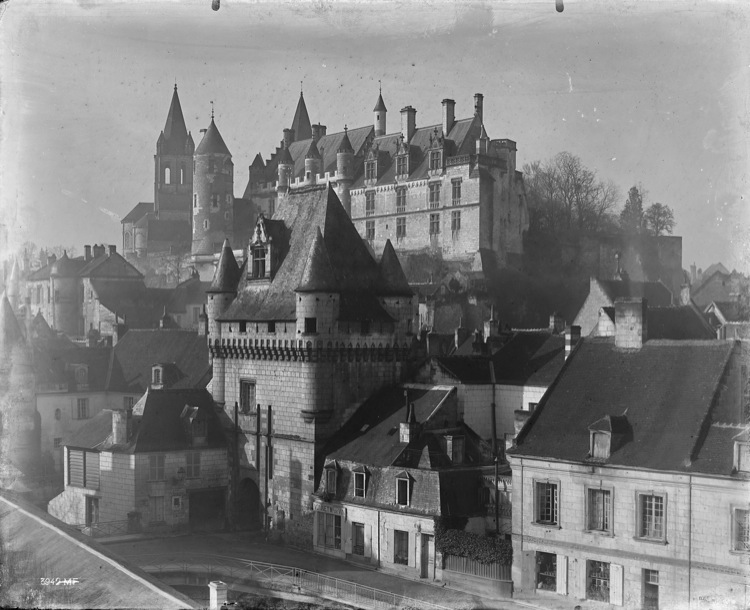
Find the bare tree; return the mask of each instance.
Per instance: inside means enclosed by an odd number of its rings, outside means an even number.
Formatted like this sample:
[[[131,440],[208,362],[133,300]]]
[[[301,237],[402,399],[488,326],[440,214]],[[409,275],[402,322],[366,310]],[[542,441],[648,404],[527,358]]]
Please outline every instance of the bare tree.
[[[646,211],[644,215],[644,223],[653,235],[658,236],[663,233],[672,234],[675,224],[673,210],[668,206],[657,202],[650,206]]]

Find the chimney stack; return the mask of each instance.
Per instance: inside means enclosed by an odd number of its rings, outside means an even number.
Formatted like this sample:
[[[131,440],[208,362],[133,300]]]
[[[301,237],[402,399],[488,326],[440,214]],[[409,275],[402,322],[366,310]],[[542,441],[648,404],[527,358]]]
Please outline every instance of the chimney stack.
[[[116,245],[109,245],[109,255],[111,256],[115,254],[116,252]]]
[[[483,94],[477,92],[474,96],[475,116],[478,116],[480,123],[483,123]]]
[[[289,148],[290,144],[294,142],[294,138],[295,134],[293,129],[285,128],[283,131],[283,138],[284,148]]]
[[[86,245],[84,246],[85,254],[85,261],[90,261],[92,258],[91,247],[90,245]]]
[[[455,122],[455,101],[447,98],[442,100],[443,117],[442,124],[442,128],[444,137],[447,137]]]
[[[417,425],[414,405],[413,401],[412,403],[408,403],[406,421],[400,424],[399,442],[404,443],[409,443],[415,439],[416,441],[418,424]],[[407,392],[405,390],[405,397],[407,396]]]
[[[319,124],[311,125],[312,133],[312,139],[317,143],[321,137],[325,136],[328,128],[324,125]]]
[[[112,445],[122,445],[127,444],[132,430],[132,408],[125,410],[112,410]]]
[[[648,309],[646,298],[618,298],[615,302],[615,344],[617,348],[632,349],[640,349],[648,339],[647,316]]]
[[[416,115],[417,111],[411,106],[407,106],[401,109],[401,131],[405,141],[405,142],[409,143],[416,129]]]
[[[558,312],[554,312],[550,317],[549,327],[551,334],[559,334],[564,331],[565,327],[565,323],[564,319],[560,316]]]
[[[571,326],[565,333],[565,359],[567,360],[570,356],[573,350],[580,340],[581,338],[581,326]]]

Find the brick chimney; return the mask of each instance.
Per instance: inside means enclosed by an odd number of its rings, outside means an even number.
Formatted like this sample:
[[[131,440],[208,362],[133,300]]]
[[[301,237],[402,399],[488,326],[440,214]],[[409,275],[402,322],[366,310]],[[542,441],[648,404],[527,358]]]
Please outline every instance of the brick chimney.
[[[416,129],[416,115],[417,111],[411,106],[407,106],[401,109],[401,131],[405,141],[408,143],[411,139]]]
[[[478,116],[481,124],[483,121],[483,94],[477,92],[474,96],[475,116]]]
[[[130,437],[132,428],[132,409],[125,410],[112,410],[112,443],[115,445],[122,445],[127,443]]]
[[[442,99],[442,128],[444,137],[447,137],[455,122],[455,101],[451,99]]]
[[[109,255],[111,256],[115,254],[116,254],[116,245],[109,245]]]
[[[565,333],[565,359],[567,360],[575,347],[581,339],[581,330],[580,326],[571,326]]]
[[[615,302],[615,344],[617,348],[632,349],[640,349],[648,339],[647,318],[647,300],[642,298],[618,298]]]
[[[90,245],[86,245],[84,246],[85,254],[85,261],[90,261],[92,258],[91,246]]]
[[[408,403],[406,421],[400,423],[399,442],[404,443],[409,443],[417,438],[418,430],[418,425],[416,421],[415,409],[414,408],[414,403]],[[408,401],[407,390],[404,394],[406,400]]]
[[[311,125],[312,135],[312,139],[317,143],[321,137],[325,136],[327,131],[327,126],[319,124]]]
[[[565,330],[565,321],[559,313],[555,312],[549,317],[549,331],[554,335],[558,335]]]
[[[294,142],[295,134],[294,130],[290,128],[285,128],[283,131],[283,138],[284,148],[289,148],[290,144]]]

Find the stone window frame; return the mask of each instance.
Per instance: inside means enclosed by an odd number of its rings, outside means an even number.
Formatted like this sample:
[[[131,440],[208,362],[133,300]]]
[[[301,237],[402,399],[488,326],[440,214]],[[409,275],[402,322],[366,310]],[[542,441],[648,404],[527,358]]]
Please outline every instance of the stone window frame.
[[[604,485],[584,484],[584,531],[588,533],[604,536],[614,537],[614,507],[615,495],[614,486],[610,485]],[[609,492],[608,520],[609,524],[608,529],[597,529],[591,527],[592,509],[591,492]]]
[[[429,236],[436,236],[440,234],[440,213],[433,213],[429,215]]]
[[[544,478],[532,478],[533,492],[533,501],[532,524],[548,528],[554,528],[561,529],[561,515],[560,507],[562,506],[561,499],[561,483],[560,479]],[[541,485],[550,486],[554,486],[555,490],[554,503],[554,520],[540,520],[542,507],[541,505],[540,488]]]
[[[667,544],[668,516],[668,494],[665,492],[659,492],[655,490],[650,490],[646,491],[635,491],[636,525],[635,539],[640,541],[661,544]],[[644,525],[643,500],[648,497],[660,498],[662,503],[661,512],[661,536],[643,535]]]
[[[432,182],[428,184],[428,203],[430,209],[438,209],[440,206],[441,184],[440,182]]]
[[[442,149],[434,149],[429,152],[429,171],[438,171],[442,170],[443,166],[442,161],[443,157],[443,153]]]
[[[732,504],[730,508],[730,533],[731,537],[730,544],[730,553],[743,555],[750,554],[750,504]],[[745,513],[745,523],[743,527],[740,522],[736,514],[741,511]]]
[[[750,472],[750,441],[744,440],[735,440],[734,445],[733,467],[739,472]],[[747,457],[747,464],[743,458],[743,453],[746,453]]]
[[[393,563],[399,565],[408,565],[409,559],[410,536],[408,530],[393,529]],[[398,536],[402,539],[401,543],[397,545],[397,540]],[[399,550],[401,550],[402,554],[398,554]],[[405,538],[405,543],[403,542],[403,538]]]
[[[149,464],[148,481],[162,481],[166,480],[165,471],[166,473],[166,454],[162,453],[149,455]]]
[[[352,493],[354,498],[365,498],[367,491],[367,471],[363,468],[361,469],[355,469],[353,472],[353,480],[354,484]],[[357,492],[361,489],[361,494]]]
[[[409,176],[409,159],[407,154],[396,155],[396,176]]]
[[[407,475],[399,475],[396,477],[395,500],[395,505],[404,507],[410,506],[410,502],[413,485],[411,478]],[[403,490],[405,498],[402,498],[402,490],[405,483],[405,489]],[[404,499],[404,502],[400,501]]]
[[[328,463],[324,466],[325,476],[325,492],[333,496],[337,495],[338,479],[338,465],[333,461]]]
[[[240,412],[244,414],[248,414],[252,413],[255,406],[255,400],[257,389],[257,383],[255,379],[247,378],[239,378],[239,402]],[[248,402],[244,401],[245,396],[243,388],[252,386],[251,395],[248,395]]]
[[[188,451],[186,454],[186,478],[193,479],[201,477],[201,451]]]
[[[365,224],[365,239],[368,241],[375,241],[375,220],[368,220]]]
[[[375,191],[365,191],[365,216],[367,217],[375,215]]]
[[[406,209],[407,201],[407,190],[405,186],[401,186],[396,188],[396,213],[405,213]]]
[[[400,216],[396,218],[396,239],[400,240],[405,238],[407,234],[406,225],[406,216]]]
[[[451,180],[452,190],[452,206],[460,205],[461,201],[462,193],[462,178],[455,178]]]

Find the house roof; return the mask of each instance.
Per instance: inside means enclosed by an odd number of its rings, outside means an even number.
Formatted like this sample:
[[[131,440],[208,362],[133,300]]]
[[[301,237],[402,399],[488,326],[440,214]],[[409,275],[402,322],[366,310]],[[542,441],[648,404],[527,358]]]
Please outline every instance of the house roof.
[[[139,220],[148,213],[154,210],[154,202],[139,202],[121,221],[122,224],[133,223]]]
[[[49,280],[52,264],[48,264],[43,266],[39,269],[30,274],[27,279],[27,282],[38,281],[42,281]]]
[[[35,377],[38,384],[47,385],[67,385],[70,392],[102,392],[106,391],[123,392],[128,390],[120,364],[114,356],[114,350],[110,347],[80,347],[76,345],[51,347],[46,343],[35,347],[34,356]],[[78,389],[75,376],[76,365],[84,365],[87,369],[86,390]]]
[[[648,327],[648,336],[652,339],[670,339],[675,340],[698,339],[716,339],[716,334],[706,318],[693,304],[684,306],[672,307],[648,307],[647,313]]]
[[[225,238],[220,257],[212,282],[207,292],[229,292],[234,293],[237,289],[237,285],[240,275],[240,270],[235,258],[228,239]]]
[[[113,410],[105,409],[100,412],[86,422],[67,439],[63,443],[70,447],[89,449],[102,449],[111,437],[112,431]]]
[[[212,448],[226,447],[227,443],[210,393],[204,389],[179,389],[153,390],[149,389],[134,408],[134,418],[137,411],[142,413],[141,418],[127,447],[128,452],[138,453],[142,452],[187,450],[194,447],[190,433],[184,417],[186,407],[196,407],[200,417],[205,417],[207,424],[207,435],[205,447]]]
[[[201,141],[195,151],[195,155],[218,154],[232,156],[224,141],[212,117],[211,122]]]
[[[67,251],[64,251],[62,256],[53,263],[50,270],[50,275],[53,275],[63,277],[72,277],[78,274],[80,270],[84,267],[86,263],[82,257],[72,259],[67,255]]]
[[[242,273],[237,296],[220,320],[293,320],[296,316],[295,290],[303,283],[309,257],[319,232],[333,270],[336,292],[340,294],[357,294],[348,301],[355,303],[368,302],[368,311],[383,308],[371,302],[377,299],[378,289],[382,283],[380,268],[370,254],[332,187],[323,185],[296,189],[280,202],[270,226],[278,236],[273,242],[280,262],[271,281],[256,281]],[[362,317],[349,319],[366,319],[363,312]],[[349,310],[348,316],[357,314]]]
[[[710,427],[696,457],[691,464],[690,471],[713,475],[732,475],[735,466],[734,457],[734,441],[737,436],[747,432],[747,424],[714,422]]]
[[[173,290],[166,309],[170,313],[183,313],[187,311],[187,305],[202,305],[206,303],[206,293],[211,285],[211,282],[205,281],[201,281],[197,274],[177,285]]]
[[[334,291],[337,286],[335,275],[328,255],[323,237],[319,227],[318,226],[316,234],[307,256],[307,260],[300,283],[296,288],[296,292],[325,292]]]
[[[713,301],[706,309],[707,312],[712,306],[720,312],[720,313],[727,322],[745,322],[749,321],[747,314],[743,314],[739,301]]]
[[[409,286],[407,279],[390,240],[389,238],[386,242],[380,261],[380,269],[383,281],[379,292],[384,295],[395,296],[413,296],[413,292]]]
[[[92,278],[91,283],[92,288],[101,306],[123,319],[129,329],[158,327],[164,307],[170,300],[172,291],[163,289],[147,288],[142,280],[136,282],[107,279]]]
[[[668,288],[661,282],[622,280],[597,280],[602,289],[609,297],[612,303],[618,298],[646,298],[650,307],[664,307],[672,305],[672,295]]]
[[[359,154],[364,148],[367,141],[371,138],[373,131],[373,125],[322,135],[315,144],[321,158],[320,173],[335,172],[337,168],[337,154],[342,145],[345,135],[354,153]],[[303,177],[305,173],[304,161],[313,139],[309,135],[307,139],[301,140],[297,138],[290,144],[289,148],[281,151],[280,156],[288,153],[294,166],[292,175],[299,178]],[[273,171],[282,160],[279,156]],[[270,161],[268,167],[272,167]]]
[[[151,329],[147,330],[131,329],[122,336],[114,347],[115,355],[122,369],[124,380],[132,391],[144,392],[150,385],[152,365],[159,363],[169,363],[174,366],[175,380],[171,387],[176,389],[195,388],[205,388],[210,378],[210,366],[206,338],[196,332],[174,329]]]
[[[613,338],[585,338],[579,345],[517,439],[517,447],[509,452],[514,455],[582,462],[588,460],[589,442],[589,426],[606,415],[625,415],[632,430],[632,439],[611,452],[608,464],[660,470],[685,470],[710,412],[735,346],[731,342],[650,340],[639,350],[616,349]]]
[[[131,264],[118,253],[114,252],[106,255],[101,255],[90,260],[81,269],[77,274],[82,277],[99,278],[136,279],[142,279],[143,275]]]
[[[451,387],[421,388],[405,388],[398,386],[392,386],[375,394],[362,405],[332,439],[325,452],[329,459],[345,460],[371,466],[390,466],[395,464],[405,467],[416,467],[423,447],[408,447],[416,450],[416,462],[413,458],[406,463],[398,460],[406,453],[407,445],[400,442],[399,431],[400,423],[406,421],[407,403],[413,403],[416,421],[422,425],[434,413],[439,405],[455,390]]]

